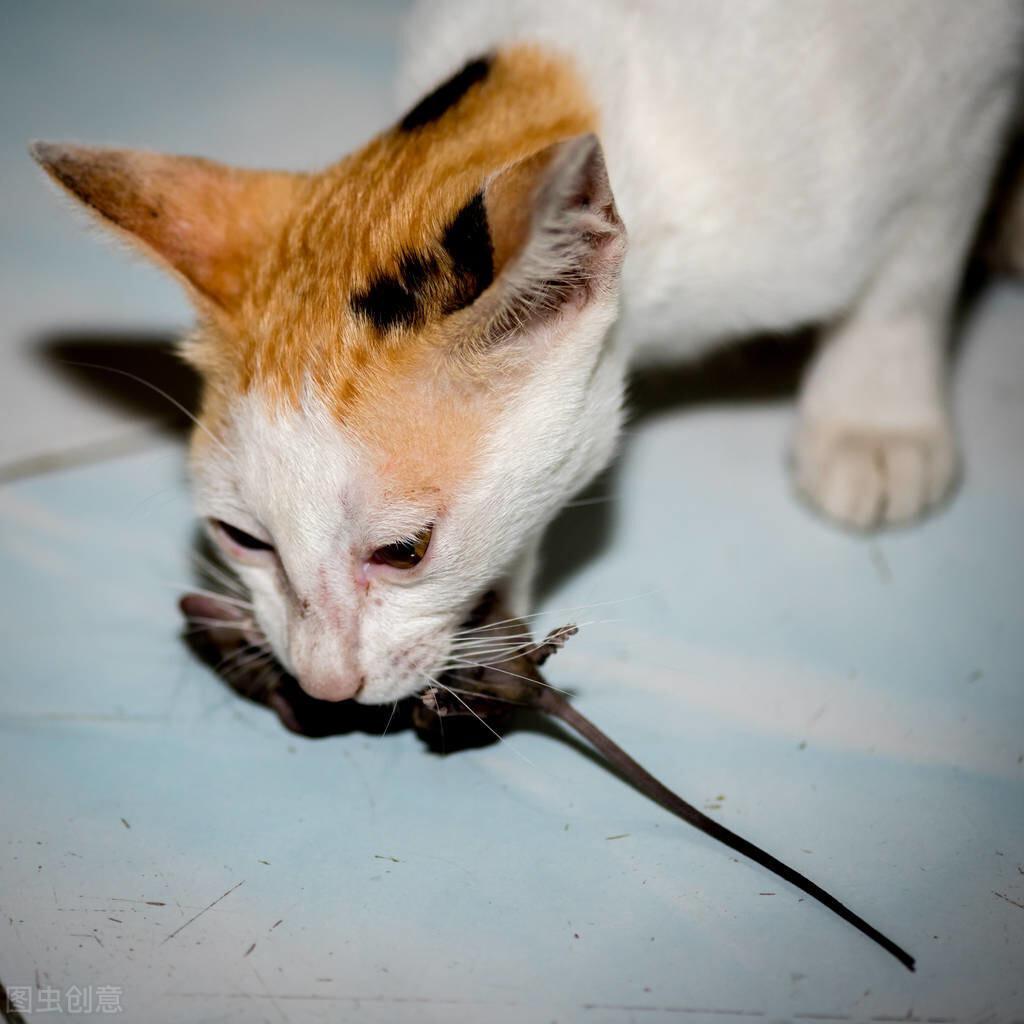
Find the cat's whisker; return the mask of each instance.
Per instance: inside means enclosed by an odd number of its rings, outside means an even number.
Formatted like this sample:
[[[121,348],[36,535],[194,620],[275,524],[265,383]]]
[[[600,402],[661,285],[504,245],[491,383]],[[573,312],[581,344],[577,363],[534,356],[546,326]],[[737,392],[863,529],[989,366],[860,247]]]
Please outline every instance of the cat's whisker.
[[[222,677],[227,680],[235,678],[243,671],[252,671],[269,662],[274,658],[273,652],[268,650],[255,652],[248,657],[238,659],[232,666],[219,670]]]
[[[228,457],[233,459],[233,455],[230,449],[215,435],[189,410],[178,400],[152,382],[131,372],[118,367],[73,360],[62,360],[67,365],[105,371],[125,377],[140,383],[165,399],[211,439]]]
[[[248,655],[260,655],[272,652],[269,641],[265,639],[252,644],[241,644],[226,654],[214,668],[221,674],[228,667],[235,667]]]
[[[500,741],[507,742],[505,738],[480,716],[458,693],[436,679],[424,673],[427,679],[434,685],[451,694],[461,704],[490,732]],[[532,767],[537,767],[513,745],[509,744],[514,753]],[[440,714],[439,720],[444,718]]]
[[[448,667],[453,670],[487,667],[489,672],[495,672],[532,683],[540,682],[544,686],[566,696],[573,696],[569,691],[563,690],[544,680],[540,680],[507,670],[500,668],[493,664],[485,666],[474,662],[460,662],[456,660]]]
[[[478,699],[490,700],[499,703],[507,705],[510,703],[497,695],[488,693],[482,693],[476,690],[464,689],[448,686],[449,692],[460,694]]]
[[[248,655],[263,655],[271,652],[270,644],[265,641],[253,644],[241,644],[224,659],[221,664],[224,665],[234,662],[242,661]]]
[[[520,648],[527,647],[535,642],[531,636],[507,641],[494,641],[490,642],[482,641],[459,642],[453,641],[450,645],[452,649],[466,651],[490,652],[513,651]]]
[[[524,629],[518,631],[510,632],[506,634],[484,635],[473,632],[456,631],[454,635],[454,639],[472,642],[498,642],[520,638],[520,639],[532,635],[529,631]]]
[[[570,502],[563,506],[564,509],[573,509],[608,503],[616,500],[616,495],[607,495],[581,499]]]
[[[183,631],[182,635],[186,637],[208,632],[226,628],[223,620],[209,620],[205,622],[191,618],[190,622],[195,624],[193,628],[190,628]],[[253,629],[254,627],[243,622],[236,624],[241,628]]]
[[[255,628],[255,623],[251,620],[247,619],[235,620],[226,620],[222,618],[191,616],[187,621],[191,624],[200,625],[207,628],[244,629],[251,629]]]
[[[188,592],[209,598],[213,600],[241,608],[248,611],[252,611],[253,605],[251,601],[219,592],[202,588],[198,588],[191,584],[185,584],[170,582],[164,585],[179,591],[183,589]],[[225,620],[226,625],[232,624],[230,620]]]
[[[499,647],[514,647],[524,642],[529,643],[535,642],[535,635],[527,630],[517,633],[500,636],[488,637],[463,637],[456,634],[453,638],[453,643],[470,646],[475,645]],[[591,620],[581,623],[574,623],[575,629],[581,629],[588,626],[623,621],[619,619],[605,619],[603,620]],[[571,628],[568,624],[557,628],[555,632],[559,634]]]
[[[522,653],[527,653],[532,649],[536,649],[541,645],[532,638],[528,641],[517,642],[508,646],[486,647],[473,647],[452,645],[449,649],[451,653],[466,657],[491,658],[499,661],[508,660]]]
[[[470,656],[495,658],[495,661],[486,663],[498,663],[511,657],[518,653],[525,654],[539,649],[549,642],[556,642],[571,634],[573,628],[578,631],[589,626],[618,622],[622,619],[606,619],[604,620],[592,620],[587,622],[561,627],[539,640],[530,635],[528,642],[517,642],[506,645],[496,642],[493,647],[452,644],[450,651],[461,656]]]
[[[396,714],[399,702],[396,700],[392,703],[392,708],[381,736],[382,740],[386,736],[389,729]]]
[[[264,699],[276,682],[275,674],[276,670],[276,664],[273,660],[262,667],[255,679],[246,689],[247,694],[253,698]]]
[[[199,551],[193,551],[192,556],[200,572],[210,578],[212,582],[224,587],[234,595],[243,599],[248,599],[249,593],[242,582],[237,576],[232,574],[229,568],[216,562],[211,558]]]
[[[488,634],[473,632],[456,631],[454,638],[461,641],[476,642],[500,642],[524,638],[532,635],[528,629],[514,629],[510,627],[508,633],[494,633]]]
[[[480,652],[452,650],[448,652],[448,657],[481,666],[498,665],[531,653],[538,648],[532,645],[526,648],[509,652]]]
[[[480,626],[466,628],[459,631],[460,635],[467,635],[473,633],[483,633],[517,622],[527,622],[545,616],[570,616],[578,612],[590,610],[645,598],[657,592],[653,589],[636,595],[581,605],[556,608],[551,608],[520,616],[514,616],[491,623],[486,623]]]
[[[441,735],[442,749],[444,749],[445,738],[444,731],[444,715],[437,714],[437,721]],[[427,687],[427,690],[433,697],[436,693],[435,686],[431,685]],[[421,673],[421,676],[426,679],[432,681],[430,676],[428,676],[424,673]]]

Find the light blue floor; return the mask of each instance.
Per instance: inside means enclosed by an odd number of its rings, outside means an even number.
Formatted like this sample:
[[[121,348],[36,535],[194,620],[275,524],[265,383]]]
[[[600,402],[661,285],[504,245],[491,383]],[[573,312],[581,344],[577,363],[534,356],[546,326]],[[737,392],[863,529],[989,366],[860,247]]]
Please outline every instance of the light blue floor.
[[[554,532],[544,628],[572,618],[591,623],[550,666],[550,680],[577,692],[577,705],[680,793],[833,891],[919,958],[915,976],[811,901],[673,819],[551,734],[518,731],[501,745],[440,759],[408,732],[306,740],[287,734],[268,711],[237,700],[183,648],[174,600],[190,579],[191,520],[180,444],[126,418],[108,438],[144,431],[145,450],[28,476],[24,456],[74,447],[74,423],[86,423],[96,394],[54,390],[49,408],[31,410],[47,443],[10,453],[11,480],[0,487],[0,814],[0,980],[11,990],[116,989],[125,1021],[581,1021],[664,1020],[1024,1021],[1024,287],[1004,285],[988,290],[968,321],[955,392],[967,463],[966,485],[947,511],[917,529],[856,540],[819,522],[791,498],[780,461],[791,414],[789,402],[687,404],[637,422],[603,501],[570,510]],[[22,271],[38,295],[61,286],[70,256],[26,256]],[[307,6],[292,22],[286,52],[297,62],[302,37],[315,43],[328,6]],[[183,3],[181,18],[228,37],[241,8],[226,3],[215,16]],[[124,260],[105,254],[83,269],[112,293],[123,287]],[[153,62],[177,39],[151,6]],[[78,75],[99,74],[105,36],[98,29]],[[149,142],[189,149],[182,126],[151,131]],[[164,330],[174,318],[158,301],[145,325]],[[121,12],[137,35],[145,18],[102,2],[96,10]],[[39,198],[21,229],[33,235],[45,203]],[[32,315],[43,325],[54,309],[38,301]],[[57,317],[66,321],[79,308],[66,297]],[[14,360],[3,387],[19,387]]]

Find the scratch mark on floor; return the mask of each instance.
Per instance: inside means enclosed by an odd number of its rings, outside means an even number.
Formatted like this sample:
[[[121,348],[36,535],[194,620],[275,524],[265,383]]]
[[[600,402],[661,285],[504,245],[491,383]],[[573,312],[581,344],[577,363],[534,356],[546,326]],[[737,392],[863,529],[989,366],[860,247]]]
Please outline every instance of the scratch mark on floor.
[[[628,1012],[633,1011],[649,1011],[680,1014],[715,1015],[757,1018],[766,1016],[764,1011],[707,1008],[703,1007],[661,1006],[651,1006],[643,1004],[623,1004],[583,1003],[582,1008],[588,1010],[608,1010]]]
[[[271,1004],[280,1016],[284,1024],[288,1024],[289,1018],[283,1009],[279,1004],[277,1000],[258,971],[253,967],[252,969],[254,974],[259,981],[267,996]]]
[[[1007,896],[1006,895],[993,890],[992,893],[1001,899],[1020,909],[1024,910],[1024,904]]]
[[[200,917],[219,903],[244,883],[243,879],[230,888],[217,898],[186,921],[166,937],[161,943],[161,945],[166,944],[183,930]]]

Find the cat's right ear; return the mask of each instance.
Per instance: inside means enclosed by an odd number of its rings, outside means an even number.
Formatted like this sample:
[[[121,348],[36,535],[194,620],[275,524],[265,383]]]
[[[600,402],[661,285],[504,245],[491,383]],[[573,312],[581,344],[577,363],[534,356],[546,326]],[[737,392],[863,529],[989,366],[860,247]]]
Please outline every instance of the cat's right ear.
[[[292,205],[300,174],[243,170],[195,157],[167,155],[143,151],[36,142],[29,150],[50,177],[122,235],[181,278],[200,305],[230,310],[241,294],[253,254],[267,242]]]

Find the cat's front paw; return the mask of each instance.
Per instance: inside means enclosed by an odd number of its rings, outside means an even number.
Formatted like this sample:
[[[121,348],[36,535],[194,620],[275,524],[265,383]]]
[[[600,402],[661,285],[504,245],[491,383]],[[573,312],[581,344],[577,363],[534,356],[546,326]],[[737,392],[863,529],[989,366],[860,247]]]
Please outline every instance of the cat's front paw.
[[[795,485],[817,510],[850,529],[867,530],[886,524],[904,524],[919,518],[950,493],[957,474],[957,456],[950,425],[945,418],[913,427],[892,428],[825,420],[805,420],[799,425],[793,450]]]

